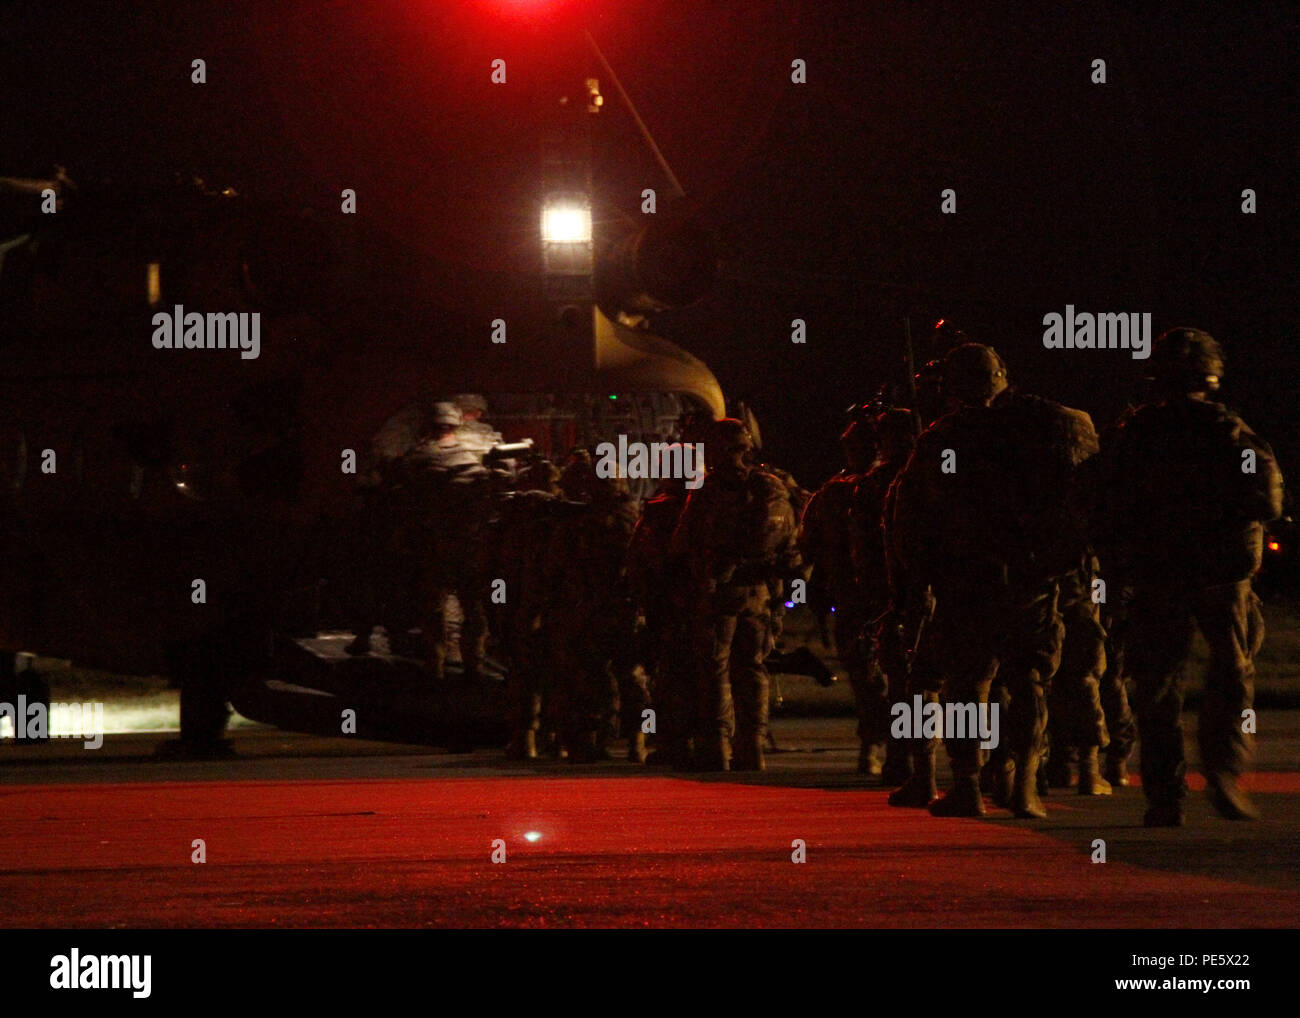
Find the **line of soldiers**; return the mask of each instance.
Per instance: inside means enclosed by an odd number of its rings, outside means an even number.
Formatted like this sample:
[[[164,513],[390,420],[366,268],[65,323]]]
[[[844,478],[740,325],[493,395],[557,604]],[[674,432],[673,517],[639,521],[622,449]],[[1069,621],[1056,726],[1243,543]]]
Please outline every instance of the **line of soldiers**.
[[[688,440],[703,441],[711,469],[694,492],[683,478],[666,478],[638,515],[623,479],[598,477],[589,455],[577,450],[560,473],[555,485],[508,496],[498,518],[501,540],[489,542],[498,557],[486,567],[519,593],[499,608],[516,734],[509,755],[528,760],[546,749],[542,736],[553,732],[551,752],[576,760],[609,759],[608,742],[621,735],[628,739],[628,759],[697,771],[762,770],[768,727],[768,676],[764,663],[777,640],[784,579],[797,573],[797,499],[784,479],[748,463],[753,441],[743,422],[724,418]],[[655,735],[655,753],[648,752],[646,735]]]
[[[1154,395],[1099,439],[1087,414],[1013,389],[1002,359],[991,347],[965,342],[950,351],[941,368],[947,407],[913,442],[908,412],[892,409],[853,423],[844,438],[850,469],[817,492],[803,519],[803,541],[821,601],[835,604],[837,637],[850,671],[863,749],[858,768],[897,786],[890,804],[928,808],[937,816],[981,816],[985,793],[1023,819],[1046,817],[1040,794],[1047,785],[1066,785],[1077,757],[1079,794],[1104,795],[1126,780],[1126,761],[1135,740],[1125,681],[1133,684],[1147,826],[1180,826],[1184,819],[1183,674],[1198,624],[1212,652],[1199,726],[1200,751],[1211,803],[1225,818],[1250,819],[1258,813],[1238,782],[1252,755],[1253,659],[1263,639],[1263,622],[1250,580],[1262,560],[1263,525],[1282,511],[1282,479],[1271,451],[1237,416],[1212,399],[1223,373],[1222,349],[1206,332],[1180,327],[1157,338],[1150,362]],[[1004,735],[990,755],[975,738],[945,736],[954,784],[938,797],[934,738],[889,739],[889,706],[915,696],[930,704],[998,704]]]
[[[508,756],[530,760],[544,753],[579,762],[611,759],[610,742],[625,736],[633,762],[647,762],[647,735],[655,734],[657,750],[651,761],[692,770],[762,770],[768,729],[768,676],[763,663],[777,642],[786,578],[798,575],[797,526],[804,493],[787,473],[757,468],[749,462],[754,443],[748,426],[734,419],[693,423],[685,440],[702,443],[712,468],[694,492],[685,478],[666,478],[641,512],[622,477],[602,477],[588,450],[575,449],[561,469],[537,459],[520,470],[497,470],[465,428],[463,407],[436,402],[418,441],[388,464],[362,529],[369,539],[370,588],[349,653],[369,654],[374,626],[384,623],[392,652],[424,658],[437,680],[445,680],[449,646],[445,608],[454,594],[463,616],[459,637],[464,679],[473,681],[486,675],[489,630],[504,661],[512,731]],[[680,449],[667,448],[663,465],[681,461]]]
[[[834,620],[836,642],[849,670],[862,748],[858,767],[895,788],[889,802],[948,816],[982,816],[986,795],[1021,818],[1045,818],[1041,794],[1076,780],[1079,794],[1104,795],[1127,780],[1127,760],[1139,734],[1149,826],[1183,823],[1182,675],[1198,624],[1212,652],[1198,735],[1211,800],[1221,815],[1241,820],[1258,814],[1238,783],[1252,752],[1253,659],[1263,639],[1262,616],[1250,583],[1262,556],[1263,524],[1282,512],[1282,480],[1271,450],[1238,417],[1212,399],[1223,373],[1223,353],[1210,335],[1177,328],[1157,338],[1150,361],[1153,397],[1099,437],[1088,414],[1012,388],[1003,359],[990,347],[962,341],[918,376],[919,437],[911,410],[879,407],[855,420],[843,436],[848,468],[807,501],[787,473],[754,462],[754,435],[740,419],[700,422],[682,440],[703,442],[708,473],[696,491],[682,478],[667,478],[639,512],[622,479],[600,476],[589,453],[576,449],[561,470],[539,460],[517,474],[503,497],[465,433],[461,409],[439,403],[432,433],[392,466],[417,511],[399,557],[416,562],[417,613],[427,658],[441,677],[446,654],[442,609],[452,592],[462,606],[461,652],[467,678],[482,674],[489,627],[505,660],[515,758],[609,759],[612,739],[628,738],[628,759],[694,770],[762,770],[768,730],[768,659],[780,634],[786,584],[810,579],[813,608]],[[892,738],[891,707],[918,698],[927,705],[997,704],[1003,733],[990,753],[974,739],[945,732],[954,783],[938,796],[935,738]],[[369,627],[362,625],[355,651],[367,650]]]

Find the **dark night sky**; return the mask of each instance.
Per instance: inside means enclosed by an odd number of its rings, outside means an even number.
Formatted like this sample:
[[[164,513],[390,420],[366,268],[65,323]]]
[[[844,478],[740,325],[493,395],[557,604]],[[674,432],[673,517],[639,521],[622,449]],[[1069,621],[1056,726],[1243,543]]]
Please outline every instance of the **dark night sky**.
[[[126,181],[195,170],[212,183],[335,209],[340,188],[355,187],[366,223],[414,251],[430,289],[452,304],[506,290],[536,255],[537,102],[551,76],[584,60],[579,28],[590,25],[682,181],[721,234],[725,281],[701,305],[666,317],[663,330],[712,365],[727,393],[753,400],[773,458],[813,484],[836,467],[839,411],[869,394],[898,362],[904,313],[916,326],[945,314],[1002,351],[1025,387],[1093,411],[1104,426],[1133,392],[1142,372],[1126,351],[1044,351],[1041,317],[1052,310],[1152,311],[1155,332],[1180,323],[1204,327],[1223,340],[1229,356],[1226,396],[1276,446],[1294,476],[1299,434],[1292,411],[1296,379],[1296,17],[1283,5],[1192,4],[1153,14],[1145,3],[1062,3],[1030,18],[1011,5],[606,0],[602,3],[393,2],[11,3],[1,8],[0,174],[44,174],[58,161],[73,175]],[[605,80],[607,103],[595,162],[603,204],[634,214],[641,186],[667,186]],[[957,190],[958,215],[939,215],[940,190]],[[808,345],[788,342],[792,317],[808,321]],[[190,60],[207,60],[208,85],[190,84]],[[807,60],[808,85],[789,82],[792,58]],[[507,60],[508,85],[490,84],[489,63]],[[1106,59],[1108,84],[1089,82],[1092,59]],[[1257,190],[1259,213],[1242,215],[1240,192]]]

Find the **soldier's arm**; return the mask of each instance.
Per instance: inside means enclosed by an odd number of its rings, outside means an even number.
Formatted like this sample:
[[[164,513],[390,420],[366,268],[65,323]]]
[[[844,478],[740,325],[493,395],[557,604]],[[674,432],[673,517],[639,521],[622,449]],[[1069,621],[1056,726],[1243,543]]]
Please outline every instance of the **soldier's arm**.
[[[1236,466],[1246,484],[1241,509],[1246,518],[1254,521],[1267,522],[1278,519],[1282,515],[1284,498],[1284,482],[1274,454],[1269,444],[1260,438],[1239,418],[1234,418],[1234,443],[1240,452],[1253,451],[1253,457],[1239,456]],[[1253,471],[1247,469],[1248,465],[1253,466]]]

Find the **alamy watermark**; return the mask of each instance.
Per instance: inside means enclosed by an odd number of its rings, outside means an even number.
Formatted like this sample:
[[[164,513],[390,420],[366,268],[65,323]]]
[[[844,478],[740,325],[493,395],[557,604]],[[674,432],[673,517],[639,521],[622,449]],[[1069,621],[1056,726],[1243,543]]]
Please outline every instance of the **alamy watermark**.
[[[50,986],[54,989],[130,989],[133,997],[139,999],[148,998],[151,993],[151,955],[82,955],[78,948],[72,948],[67,955],[59,954],[51,958]]]
[[[1152,347],[1151,328],[1152,313],[1102,313],[1076,312],[1074,305],[1066,305],[1064,315],[1054,312],[1044,315],[1043,345],[1048,349],[1130,349],[1133,359],[1145,360],[1150,356]]]
[[[617,445],[605,441],[596,446],[596,475],[603,479],[618,477],[646,479],[684,478],[688,489],[699,489],[705,474],[703,443],[657,443],[629,442],[626,435],[619,435]]]
[[[152,320],[154,327],[151,344],[157,349],[239,349],[241,359],[256,359],[260,353],[260,312],[214,313],[185,312],[182,305],[175,305],[172,312],[161,311],[154,314]]]
[[[890,735],[896,739],[934,739],[955,740],[980,738],[980,748],[988,750],[995,749],[999,743],[999,704],[995,702],[964,703],[950,702],[942,704],[935,702],[924,702],[922,695],[914,695],[911,705],[903,700],[892,705]]]
[[[18,739],[81,738],[86,749],[99,749],[103,742],[103,702],[70,703],[34,701],[29,703],[25,695],[19,694],[16,704],[0,701],[0,720],[8,719],[12,728],[14,737]]]

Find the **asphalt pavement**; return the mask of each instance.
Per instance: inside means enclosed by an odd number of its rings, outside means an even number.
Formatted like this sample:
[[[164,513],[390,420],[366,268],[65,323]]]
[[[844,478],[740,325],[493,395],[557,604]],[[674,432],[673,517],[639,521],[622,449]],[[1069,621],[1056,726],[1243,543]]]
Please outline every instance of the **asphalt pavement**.
[[[1248,781],[1265,816],[1259,823],[1233,823],[1214,816],[1194,774],[1186,828],[1147,830],[1140,788],[1120,788],[1111,798],[1086,798],[1062,789],[1049,796],[1047,821],[1018,821],[998,809],[977,820],[933,818],[923,811],[891,808],[877,780],[856,775],[852,723],[839,719],[778,720],[768,772],[758,775],[682,775],[627,764],[515,763],[494,749],[456,754],[419,747],[289,734],[265,728],[235,729],[232,760],[178,760],[167,753],[168,733],[107,736],[98,751],[66,739],[31,745],[0,744],[0,887],[6,927],[503,927],[1234,928],[1295,926],[1300,901],[1300,711],[1261,713],[1258,768]]]

